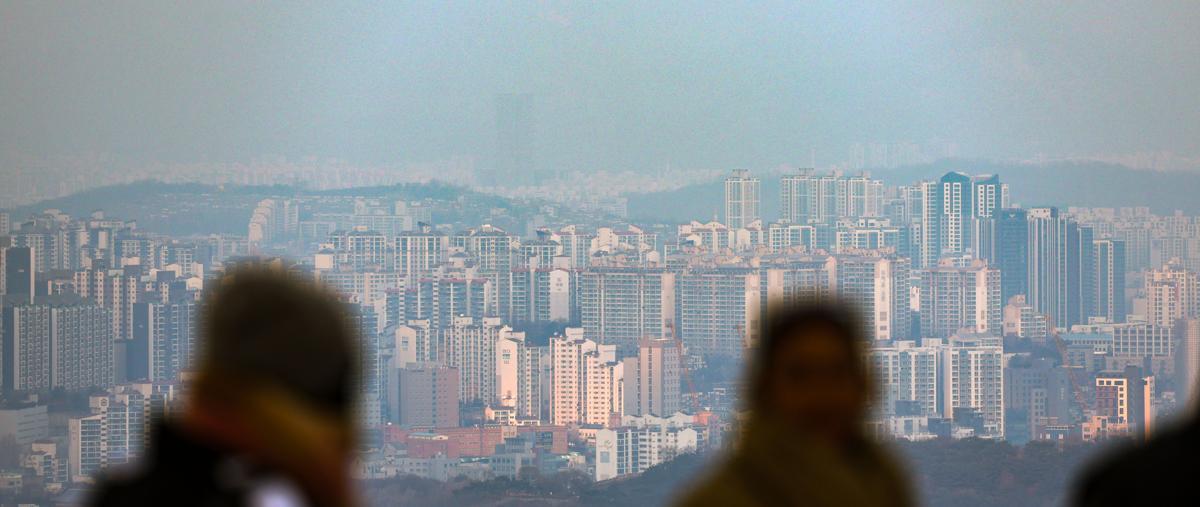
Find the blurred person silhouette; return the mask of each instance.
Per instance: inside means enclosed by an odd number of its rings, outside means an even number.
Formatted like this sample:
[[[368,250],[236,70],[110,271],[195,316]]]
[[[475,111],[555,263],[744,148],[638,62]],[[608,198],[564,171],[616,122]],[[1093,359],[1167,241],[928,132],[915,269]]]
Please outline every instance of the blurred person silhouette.
[[[1193,405],[1189,416],[1177,425],[1150,437],[1144,444],[1120,449],[1088,468],[1075,486],[1073,504],[1085,507],[1140,505],[1200,505],[1200,490],[1191,481],[1195,480],[1196,466],[1200,461],[1200,416]]]
[[[733,454],[696,488],[685,495],[680,506],[781,505],[834,506],[906,506],[912,503],[906,479],[887,451],[867,436],[864,423],[873,389],[862,352],[864,340],[859,321],[851,310],[831,305],[802,305],[765,319],[761,343],[750,374],[748,397],[750,415]]]
[[[203,305],[201,325],[202,355],[182,413],[156,426],[142,463],[109,472],[100,482],[91,501],[96,506],[180,505],[227,506],[253,505],[290,506],[314,505],[345,506],[353,503],[348,467],[354,442],[354,422],[350,411],[359,380],[356,342],[344,310],[332,295],[313,285],[291,279],[283,273],[260,268],[239,269],[218,281]]]

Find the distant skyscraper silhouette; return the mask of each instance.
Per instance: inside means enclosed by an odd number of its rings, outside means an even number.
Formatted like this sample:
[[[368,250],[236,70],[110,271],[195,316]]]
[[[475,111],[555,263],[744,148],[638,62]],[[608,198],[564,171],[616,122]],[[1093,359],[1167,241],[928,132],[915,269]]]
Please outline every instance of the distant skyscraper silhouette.
[[[499,94],[496,100],[496,156],[494,171],[484,184],[511,186],[535,182],[534,137],[534,107],[532,95],[521,93]]]

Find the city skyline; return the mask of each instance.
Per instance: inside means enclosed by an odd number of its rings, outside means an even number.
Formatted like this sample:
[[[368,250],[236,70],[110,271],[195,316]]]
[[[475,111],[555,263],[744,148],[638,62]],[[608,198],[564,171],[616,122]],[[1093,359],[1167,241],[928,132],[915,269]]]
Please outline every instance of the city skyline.
[[[715,468],[721,492],[738,482],[797,500],[857,491],[924,505],[1046,505],[1070,502],[1102,454],[1117,445],[1170,446],[1174,423],[1194,424],[1200,377],[1200,198],[1200,3],[969,4],[860,2],[591,4],[556,1],[365,4],[128,1],[112,3],[0,1],[0,503],[80,505],[131,465],[170,466],[155,450],[167,437],[190,442],[255,464],[238,487],[259,494],[259,465],[303,496],[375,505],[668,505],[708,491],[700,481]],[[283,383],[257,389],[252,375],[225,383],[221,345]],[[305,444],[316,446],[308,463],[274,469]],[[280,281],[276,289],[253,292],[254,273]],[[301,382],[310,393],[293,400],[287,382]]]

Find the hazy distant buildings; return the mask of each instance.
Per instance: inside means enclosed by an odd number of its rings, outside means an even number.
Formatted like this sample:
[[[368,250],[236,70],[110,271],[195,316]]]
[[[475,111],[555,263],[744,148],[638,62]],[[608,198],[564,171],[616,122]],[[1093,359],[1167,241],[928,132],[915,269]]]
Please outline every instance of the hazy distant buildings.
[[[738,170],[724,180],[725,224],[734,229],[744,228],[753,222],[761,219],[761,183],[759,178],[750,176],[747,170]]]
[[[840,218],[879,217],[882,213],[883,186],[881,181],[873,180],[865,174],[846,178],[839,173],[817,175],[812,169],[805,169],[798,174],[786,175],[781,178],[781,217],[784,221],[797,224],[820,223],[830,223]]]
[[[873,346],[868,353],[868,361],[879,384],[881,399],[875,416],[882,425],[882,430],[895,436],[913,439],[932,438],[930,419],[939,419],[950,423],[954,429],[953,435],[972,435],[987,438],[1003,438],[1005,433],[1004,415],[1005,407],[1003,352],[1000,338],[982,335],[963,334],[945,339],[924,339],[919,342],[899,341]]]

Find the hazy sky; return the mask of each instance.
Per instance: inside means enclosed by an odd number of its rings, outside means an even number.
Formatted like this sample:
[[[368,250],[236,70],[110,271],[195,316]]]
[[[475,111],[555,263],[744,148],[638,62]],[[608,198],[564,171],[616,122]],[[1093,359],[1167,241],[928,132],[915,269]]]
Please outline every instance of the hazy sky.
[[[353,5],[345,3],[172,2],[0,2],[0,151],[38,156],[104,153],[143,161],[240,161],[266,155],[334,157],[362,163],[406,163],[470,154],[489,161],[494,149],[494,103],[497,93],[526,92],[536,96],[539,159],[557,168],[752,167],[807,161],[810,148],[826,163],[844,159],[852,142],[950,140],[967,156],[1012,158],[1042,152],[1054,155],[1168,150],[1188,156],[1200,152],[1200,2],[1125,2],[1121,5],[996,2],[1004,7],[950,3],[883,6],[879,3],[721,2],[582,5],[561,2]]]

